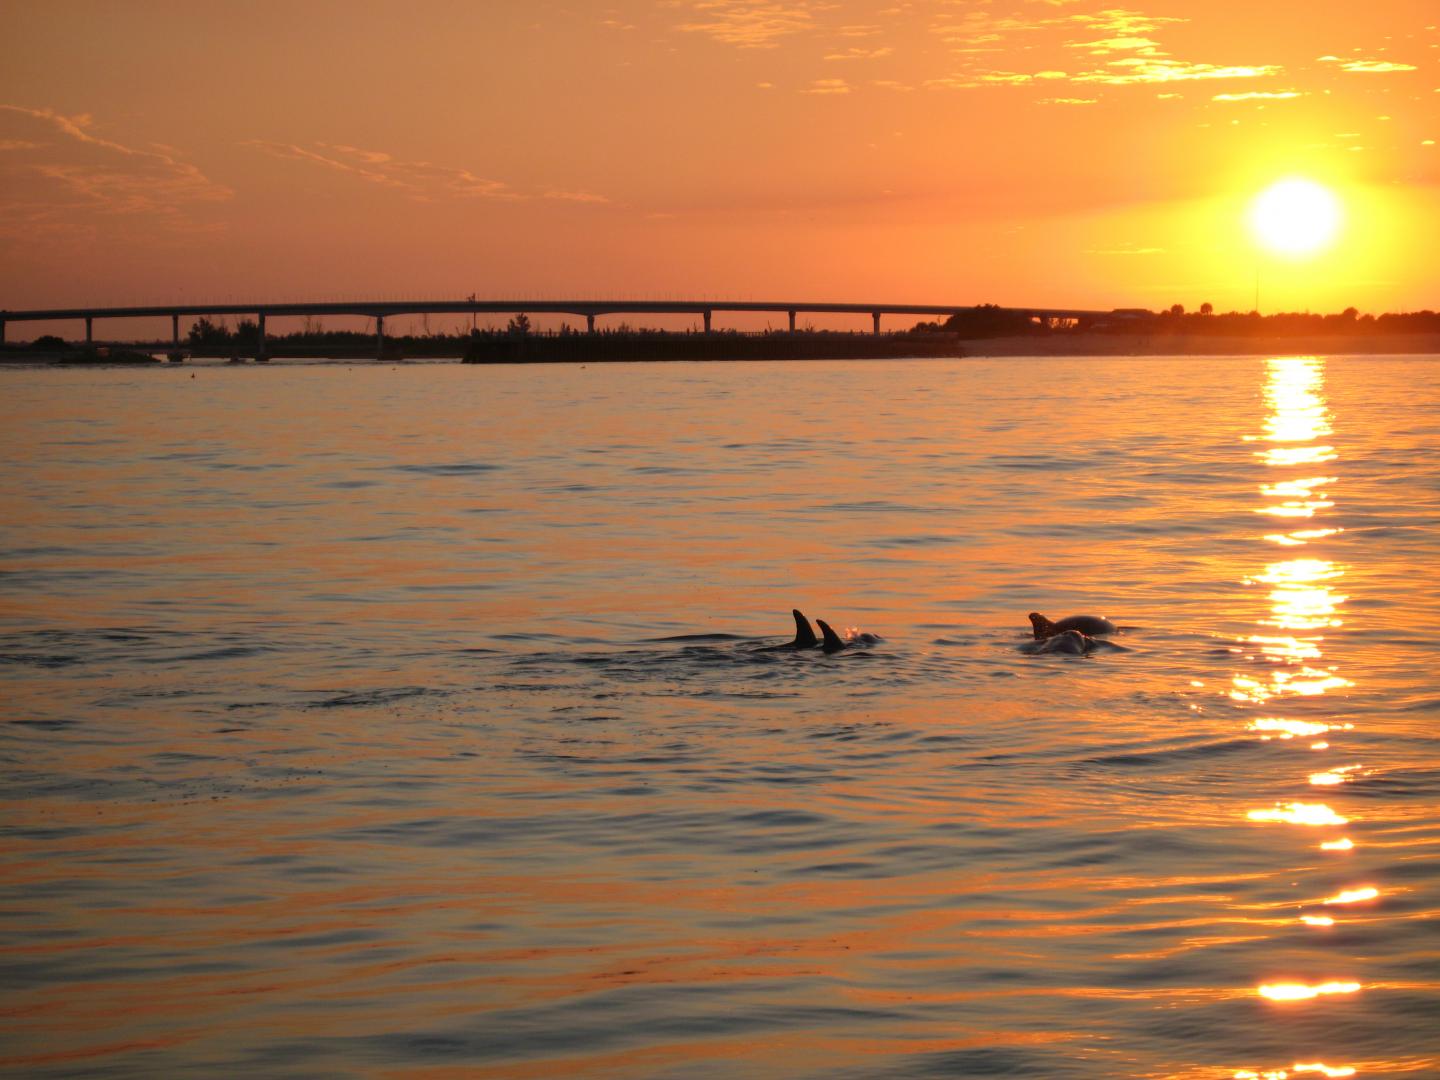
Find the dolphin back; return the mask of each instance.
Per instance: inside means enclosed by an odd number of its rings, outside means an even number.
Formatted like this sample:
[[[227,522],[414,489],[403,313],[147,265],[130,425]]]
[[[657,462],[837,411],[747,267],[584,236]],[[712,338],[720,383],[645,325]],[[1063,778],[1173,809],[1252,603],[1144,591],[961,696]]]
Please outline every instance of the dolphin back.
[[[846,644],[824,620],[816,619],[817,624],[821,629],[823,637],[822,651],[828,654],[846,649]]]
[[[1103,617],[1091,615],[1075,615],[1054,622],[1038,612],[1032,612],[1028,616],[1032,626],[1034,639],[1041,640],[1056,636],[1071,630],[1075,630],[1086,636],[1113,634],[1118,629],[1111,621]]]
[[[794,648],[803,649],[813,648],[818,644],[818,640],[809,622],[799,609],[791,609],[796,625],[796,635],[792,644]]]

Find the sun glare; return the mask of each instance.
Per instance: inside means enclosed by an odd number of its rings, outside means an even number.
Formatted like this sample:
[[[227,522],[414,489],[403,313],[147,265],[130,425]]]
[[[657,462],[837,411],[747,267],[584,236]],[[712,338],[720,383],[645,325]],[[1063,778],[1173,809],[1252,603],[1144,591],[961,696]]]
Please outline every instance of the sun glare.
[[[1315,253],[1326,247],[1333,241],[1341,222],[1340,202],[1328,188],[1308,179],[1293,178],[1276,182],[1256,197],[1250,208],[1250,224],[1259,243],[1269,250],[1282,255],[1301,256]]]

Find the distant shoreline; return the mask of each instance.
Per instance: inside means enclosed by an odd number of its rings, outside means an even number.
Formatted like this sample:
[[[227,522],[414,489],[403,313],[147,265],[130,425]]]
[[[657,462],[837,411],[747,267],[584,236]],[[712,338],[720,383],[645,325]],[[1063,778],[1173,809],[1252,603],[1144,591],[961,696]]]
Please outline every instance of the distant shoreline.
[[[976,338],[943,333],[858,334],[813,332],[798,335],[670,334],[538,335],[518,338],[494,337],[470,344],[470,354],[462,359],[457,350],[408,349],[396,340],[381,359],[368,349],[270,347],[267,359],[326,361],[351,364],[440,361],[476,364],[799,361],[865,359],[907,359],[1300,355],[1440,355],[1440,333],[1297,334],[1241,335],[1071,331]],[[114,350],[111,356],[76,356],[12,345],[0,349],[0,364],[61,367],[148,366],[153,362],[141,353],[167,354],[170,350],[143,346]],[[185,358],[231,360],[234,352],[185,349]],[[253,360],[254,350],[239,349],[238,358]],[[173,366],[156,362],[157,369]]]
[[[1401,355],[1440,354],[1440,334],[1425,333],[1302,335],[1219,335],[1126,333],[1122,334],[1074,331],[1046,335],[1024,335],[960,340],[960,345],[968,357],[1136,356],[1240,356],[1273,354],[1290,355]]]

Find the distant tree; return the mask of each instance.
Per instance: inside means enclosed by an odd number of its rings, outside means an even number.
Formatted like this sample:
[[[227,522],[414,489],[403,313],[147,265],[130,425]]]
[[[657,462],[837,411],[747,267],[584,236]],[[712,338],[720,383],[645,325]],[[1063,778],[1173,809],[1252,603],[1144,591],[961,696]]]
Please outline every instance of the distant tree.
[[[37,350],[51,352],[65,349],[68,345],[63,339],[55,335],[42,335],[34,340],[31,344],[31,348]]]
[[[508,321],[507,326],[507,333],[513,336],[527,336],[531,331],[531,322],[525,313],[519,313]]]
[[[1353,322],[1360,316],[1357,308],[1353,307],[1347,307],[1341,314],[1344,320]]]
[[[1209,302],[1204,302],[1200,307],[1199,311],[1202,316],[1210,316],[1214,314],[1214,306]]]
[[[1179,317],[1184,315],[1185,311],[1184,306],[1178,303],[1171,306],[1168,313],[1173,317]]]
[[[227,344],[231,339],[231,332],[222,324],[218,325],[211,322],[208,318],[202,317],[193,323],[188,333],[188,339],[191,346],[214,346]]]
[[[237,323],[233,338],[238,343],[245,343],[251,345],[259,342],[259,326],[254,320],[243,319]]]

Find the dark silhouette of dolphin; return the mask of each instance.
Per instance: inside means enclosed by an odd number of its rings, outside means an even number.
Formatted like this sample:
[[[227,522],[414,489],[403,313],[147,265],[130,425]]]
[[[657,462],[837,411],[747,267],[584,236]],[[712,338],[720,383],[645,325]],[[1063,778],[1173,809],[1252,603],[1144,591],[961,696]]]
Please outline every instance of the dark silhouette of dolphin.
[[[1034,640],[1043,640],[1061,635],[1069,631],[1076,631],[1085,636],[1105,635],[1115,633],[1117,628],[1112,622],[1102,617],[1090,615],[1080,615],[1064,618],[1058,621],[1052,621],[1037,612],[1031,612],[1028,617],[1032,625]]]
[[[1065,653],[1075,655],[1085,655],[1098,644],[1095,639],[1075,629],[1068,629],[1059,633],[1040,639],[1030,651],[1035,654],[1052,653]]]
[[[809,622],[802,612],[797,609],[792,609],[792,613],[795,623],[795,638],[791,641],[776,645],[764,646],[760,651],[794,651],[814,649],[820,642]]]
[[[789,647],[796,649],[807,649],[817,646],[818,640],[806,617],[797,609],[792,609],[792,613],[796,626],[796,637]],[[822,621],[821,626],[826,626]]]
[[[822,652],[828,654],[844,650],[848,646],[824,620],[817,619],[816,622],[823,634]]]

